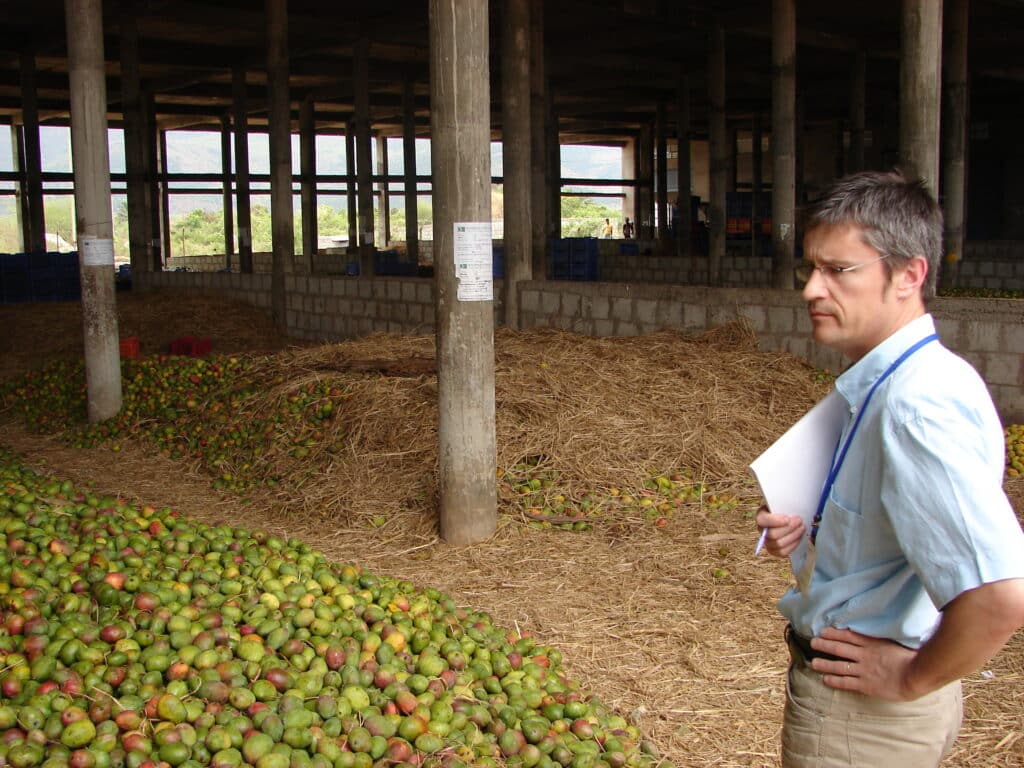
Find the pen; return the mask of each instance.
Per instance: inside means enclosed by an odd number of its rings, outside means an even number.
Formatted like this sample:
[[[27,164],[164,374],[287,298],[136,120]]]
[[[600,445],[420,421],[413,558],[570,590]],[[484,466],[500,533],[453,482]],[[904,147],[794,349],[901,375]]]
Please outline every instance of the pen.
[[[756,546],[754,555],[755,557],[759,556],[765,545],[767,536],[768,528],[763,529],[759,538]]]

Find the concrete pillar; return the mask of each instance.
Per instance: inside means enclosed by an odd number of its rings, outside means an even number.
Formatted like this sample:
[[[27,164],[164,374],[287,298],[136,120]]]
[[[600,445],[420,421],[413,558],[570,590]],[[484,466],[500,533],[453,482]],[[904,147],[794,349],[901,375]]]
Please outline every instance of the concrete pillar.
[[[554,96],[550,81],[548,81],[545,93],[545,127],[548,177],[547,200],[547,241],[561,237],[561,197],[562,175],[560,147],[560,136],[558,118],[554,103]]]
[[[307,95],[300,107],[299,129],[300,135],[301,212],[303,255],[303,264],[309,273],[314,273],[318,248],[317,199],[316,180],[316,149],[315,104],[311,97]]]
[[[725,31],[721,23],[715,23],[710,31],[708,75],[709,123],[709,237],[708,284],[713,286],[722,285],[722,266],[726,250],[726,200],[728,183],[730,146],[728,141],[725,104],[726,94],[725,69]]]
[[[291,151],[291,116],[288,77],[288,15],[287,0],[266,0],[267,27],[268,113],[271,195],[272,255],[271,301],[273,318],[278,330],[285,331],[287,326],[286,307],[285,274],[294,272],[294,226]]]
[[[23,125],[21,145],[22,153],[21,169],[24,175],[25,185],[22,191],[24,204],[23,241],[27,252],[46,252],[45,232],[39,123],[34,46],[30,41],[20,54],[20,73],[22,100],[22,121]]]
[[[942,0],[903,0],[902,9],[900,81],[900,166],[909,175],[923,179],[932,195],[938,198],[940,105],[941,99]]]
[[[355,134],[355,122],[350,120],[346,126],[345,138],[346,158],[346,190],[348,221],[348,252],[358,255],[359,249],[358,220],[356,189]],[[362,274],[373,274],[371,272],[361,273]]]
[[[234,223],[231,160],[232,138],[230,112],[225,112],[221,117],[221,166],[225,259],[225,269],[233,270],[234,252]]]
[[[389,186],[387,178],[389,174],[389,168],[387,146],[387,141],[385,136],[379,134],[374,137],[377,149],[376,157],[377,161],[376,173],[380,181],[377,195],[379,215],[378,228],[375,241],[379,243],[382,249],[387,249],[391,238],[390,233],[390,203]]]
[[[248,104],[245,69],[236,66],[233,70],[233,110],[236,188],[236,206],[237,232],[240,272],[249,274],[253,273],[252,246],[251,207],[248,143]]]
[[[639,229],[639,217],[638,194],[639,190],[638,179],[639,141],[637,137],[631,137],[626,140],[622,148],[621,171],[621,178],[629,183],[624,187],[623,210],[623,215],[630,218],[634,226],[633,238],[638,240],[641,236]]]
[[[373,274],[374,250],[374,226],[371,133],[369,110],[369,41],[364,36],[355,45],[353,68],[355,121],[355,142],[357,185],[359,250],[361,275]]]
[[[518,283],[532,279],[533,268],[532,247],[532,213],[531,192],[532,176],[530,62],[530,0],[505,0],[502,36],[502,93],[504,224],[504,318],[506,327],[521,329],[518,295]]]
[[[772,199],[772,287],[779,289],[792,289],[794,282],[793,274],[795,246],[796,176],[796,11],[795,0],[773,0],[772,33],[772,138],[771,145],[773,160]]]
[[[172,237],[169,204],[168,162],[166,130],[157,128],[155,134],[156,147],[155,156],[156,167],[155,176],[158,180],[157,187],[157,195],[158,205],[155,212],[156,231],[159,235],[160,246],[157,251],[160,261],[161,270],[172,252]],[[154,113],[153,121],[155,125],[155,103],[153,103]]]
[[[857,51],[854,56],[850,97],[849,132],[850,138],[846,173],[854,173],[865,169],[865,127],[866,105],[866,81],[867,57],[865,51]]]
[[[404,189],[406,221],[406,230],[405,235],[407,260],[413,264],[418,264],[418,185],[416,175],[416,151],[415,98],[414,81],[411,74],[406,77],[403,87],[403,149]]]
[[[435,207],[435,263],[437,310],[438,412],[441,537],[455,547],[485,540],[496,529],[496,455],[494,383],[493,301],[486,297],[490,290],[490,193],[488,11],[487,0],[430,0],[431,111],[432,159]],[[465,264],[480,264],[480,270],[463,270]]]
[[[529,24],[530,28],[530,91],[531,151],[531,211],[533,279],[544,279],[547,275],[547,258],[549,233],[547,228],[550,172],[547,161],[546,108],[547,95],[546,56],[544,41],[544,11],[543,0],[530,0]]]
[[[656,109],[655,126],[655,139],[656,187],[658,239],[665,242],[669,236],[671,220],[671,211],[668,199],[667,172],[667,127],[666,108],[663,100],[659,99]]]
[[[945,101],[943,138],[944,144],[942,185],[945,228],[944,262],[939,277],[944,287],[956,287],[958,280],[958,266],[963,256],[967,162],[968,84],[968,0],[950,0],[946,8],[946,52],[944,60],[946,97]]]
[[[127,13],[120,21],[121,34],[120,45],[124,141],[126,169],[126,183],[130,262],[133,271],[151,271],[154,267],[152,232],[152,187],[146,181],[150,144],[148,139],[146,110],[141,89],[139,69],[140,63],[137,23],[134,13]]]
[[[655,226],[654,173],[654,127],[652,122],[648,120],[642,123],[637,140],[637,187],[636,191],[637,201],[637,223],[638,239],[651,240],[656,237]]]
[[[763,182],[762,167],[762,119],[760,113],[756,112],[753,117],[751,130],[752,138],[752,181],[751,204],[751,256],[757,258],[760,254],[760,221],[762,217],[762,186]]]
[[[24,127],[12,124],[9,128],[9,134],[11,145],[11,152],[14,165],[12,170],[18,173],[23,173],[24,164]],[[27,206],[26,196],[22,193],[20,203],[15,208],[16,227],[21,236],[19,247],[23,250],[28,251],[29,235],[26,228],[29,217]],[[25,184],[21,183],[20,189],[24,194]]]
[[[677,90],[677,185],[680,210],[679,229],[677,236],[677,255],[681,257],[690,255],[693,251],[692,246],[693,233],[692,228],[691,201],[692,173],[690,138],[692,118],[689,75],[681,68]]]
[[[106,111],[107,101],[103,44],[102,0],[65,0],[69,73],[72,153],[78,246],[81,282],[88,421],[95,423],[114,417],[122,408],[122,396],[119,344],[114,279],[113,233]]]

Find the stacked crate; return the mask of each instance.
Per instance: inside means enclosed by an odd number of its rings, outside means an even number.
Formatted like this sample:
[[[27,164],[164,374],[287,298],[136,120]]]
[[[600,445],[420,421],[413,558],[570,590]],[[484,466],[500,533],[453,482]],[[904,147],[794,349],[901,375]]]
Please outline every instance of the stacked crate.
[[[594,281],[598,280],[599,247],[597,238],[564,238],[553,240],[551,244],[551,278],[557,280]]]
[[[76,301],[80,299],[81,291],[77,252],[62,253],[56,252],[0,254],[0,298],[4,304],[14,303],[54,301]]]

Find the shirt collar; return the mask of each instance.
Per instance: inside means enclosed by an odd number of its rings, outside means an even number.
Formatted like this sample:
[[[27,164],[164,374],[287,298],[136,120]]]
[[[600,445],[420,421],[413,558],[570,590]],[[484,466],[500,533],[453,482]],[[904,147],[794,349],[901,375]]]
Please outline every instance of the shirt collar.
[[[847,401],[851,407],[857,407],[862,403],[872,385],[900,355],[918,341],[934,333],[935,329],[934,320],[930,314],[925,314],[902,327],[879,344],[836,379],[835,388]]]

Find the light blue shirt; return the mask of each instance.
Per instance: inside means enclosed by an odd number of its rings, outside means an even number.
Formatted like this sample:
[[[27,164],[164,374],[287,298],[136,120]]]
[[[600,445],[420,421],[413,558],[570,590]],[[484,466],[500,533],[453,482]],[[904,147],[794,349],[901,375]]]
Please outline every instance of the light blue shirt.
[[[825,625],[850,629],[869,636],[891,639],[911,648],[919,648],[936,629],[940,609],[963,592],[1000,579],[1024,578],[1024,535],[1002,486],[1005,461],[1004,431],[984,382],[969,364],[933,340],[909,357],[879,386],[869,403],[826,503],[816,540],[817,560],[808,596],[792,588],[777,605],[802,636],[817,636]],[[905,350],[935,331],[930,314],[905,325],[843,373],[834,384],[851,409],[842,441],[872,385]]]

